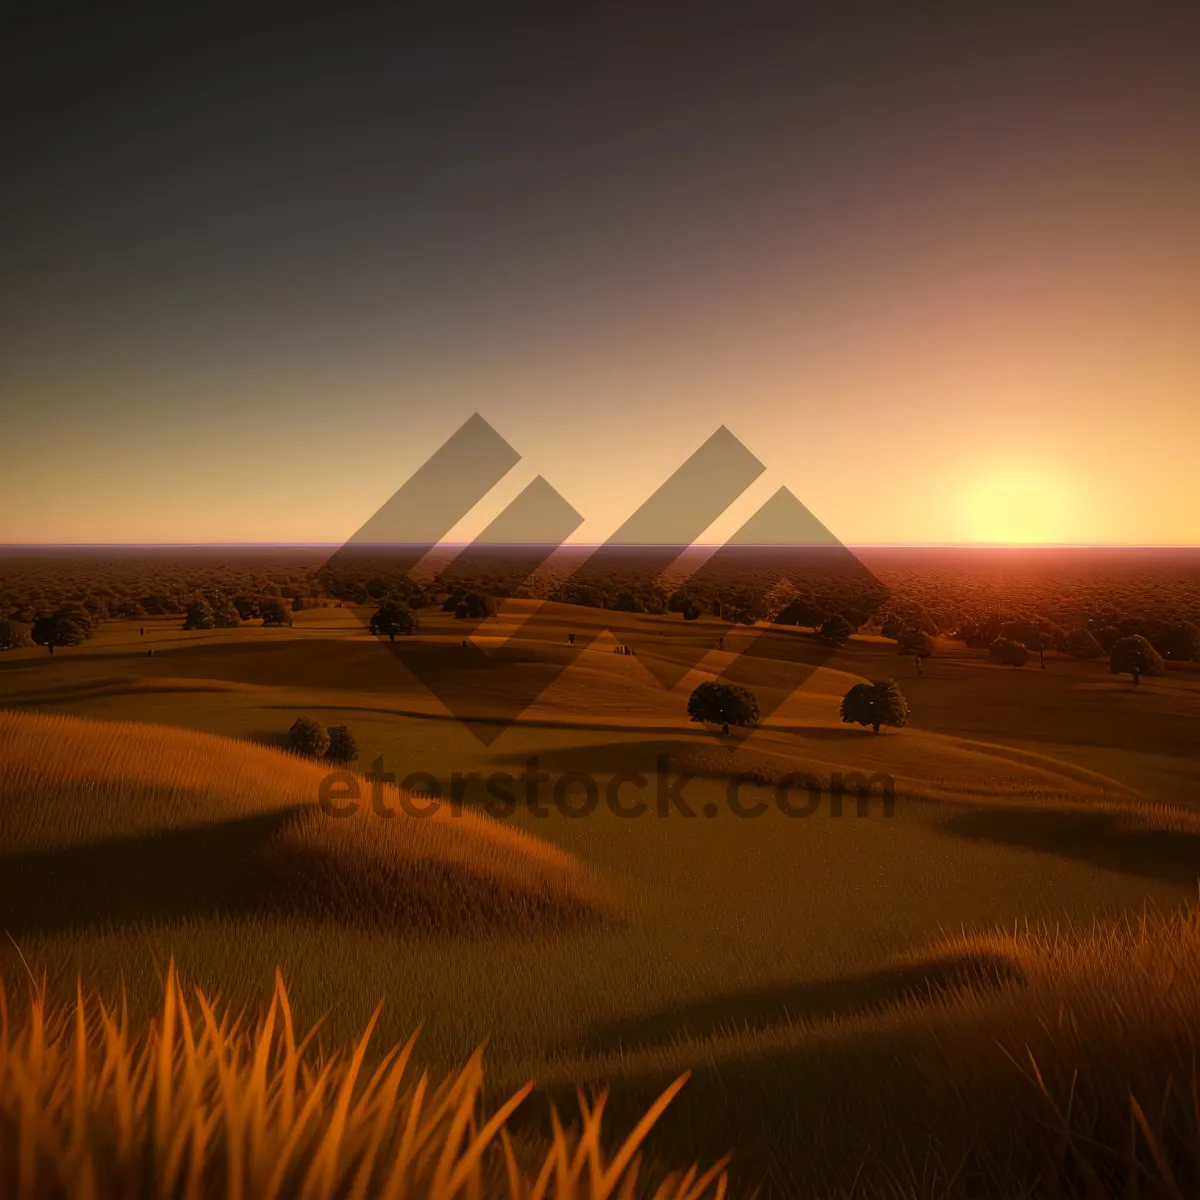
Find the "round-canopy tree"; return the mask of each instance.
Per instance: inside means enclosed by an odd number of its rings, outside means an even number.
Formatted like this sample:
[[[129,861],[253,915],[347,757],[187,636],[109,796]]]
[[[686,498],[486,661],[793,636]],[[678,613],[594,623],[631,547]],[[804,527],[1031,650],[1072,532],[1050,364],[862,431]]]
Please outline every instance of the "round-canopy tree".
[[[35,644],[47,647],[52,657],[56,646],[72,646],[81,644],[90,634],[90,629],[72,613],[61,611],[35,621],[30,636]]]
[[[328,727],[328,746],[324,754],[327,760],[346,763],[354,761],[358,758],[358,750],[354,738],[347,726],[341,725]]]
[[[902,727],[908,723],[908,707],[905,699],[893,680],[856,684],[845,694],[840,709],[842,721],[871,727],[877,735],[882,725]]]
[[[324,728],[312,718],[299,717],[288,730],[287,740],[288,749],[294,753],[308,757],[319,758],[325,754],[330,745],[330,739]]]
[[[1141,675],[1154,676],[1162,676],[1165,672],[1163,660],[1147,639],[1139,634],[1117,640],[1111,649],[1109,667],[1110,673],[1117,674],[1126,673],[1131,674],[1134,686],[1138,686]]]
[[[393,643],[397,635],[406,636],[415,633],[419,627],[419,621],[416,615],[408,605],[397,601],[388,601],[379,607],[373,615],[369,624],[369,631],[375,635],[387,635]]]
[[[755,696],[747,690],[738,686],[710,680],[699,685],[690,696],[687,709],[690,720],[708,722],[721,725],[723,734],[728,734],[730,724],[746,728],[753,725],[759,720],[759,707]]]

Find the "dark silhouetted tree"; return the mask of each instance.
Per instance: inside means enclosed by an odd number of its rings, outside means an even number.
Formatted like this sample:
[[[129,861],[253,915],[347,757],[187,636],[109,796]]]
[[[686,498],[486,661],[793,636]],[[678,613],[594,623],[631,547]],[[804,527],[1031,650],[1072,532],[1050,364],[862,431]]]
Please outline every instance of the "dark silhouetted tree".
[[[1138,685],[1142,676],[1162,676],[1165,672],[1163,660],[1148,640],[1140,634],[1122,638],[1115,643],[1110,652],[1109,671],[1114,674],[1131,673],[1134,686]]]
[[[60,611],[34,622],[30,635],[35,644],[47,647],[51,657],[58,646],[73,646],[81,644],[90,634],[88,626],[77,619],[74,614],[66,611]]]
[[[343,725],[327,727],[328,746],[325,752],[325,756],[327,760],[343,763],[354,762],[358,757],[358,751],[354,738],[347,726]]]
[[[845,695],[841,703],[840,711],[842,722],[871,727],[874,733],[878,734],[881,726],[904,727],[908,720],[908,707],[905,699],[894,681],[887,680],[853,685]]]
[[[759,707],[755,696],[747,690],[738,686],[710,680],[699,685],[692,693],[688,702],[687,711],[691,721],[708,722],[721,725],[723,734],[728,734],[730,725],[748,727],[756,724],[759,718]]]
[[[369,624],[369,631],[376,636],[386,635],[394,643],[396,636],[407,636],[416,632],[419,627],[418,617],[409,606],[400,602],[390,601],[378,607]]]
[[[287,748],[294,753],[308,757],[317,758],[324,756],[330,745],[330,739],[324,728],[317,722],[309,718],[300,717],[290,726],[287,737]]]

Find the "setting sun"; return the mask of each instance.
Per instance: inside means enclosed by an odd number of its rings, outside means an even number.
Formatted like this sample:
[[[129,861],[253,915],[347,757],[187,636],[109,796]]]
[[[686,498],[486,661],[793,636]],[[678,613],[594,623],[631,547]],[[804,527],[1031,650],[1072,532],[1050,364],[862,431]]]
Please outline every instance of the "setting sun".
[[[1041,477],[1023,473],[1005,472],[986,475],[968,489],[963,506],[965,531],[970,541],[994,544],[1043,544],[1061,541],[1064,535],[1066,506],[1062,489]]]

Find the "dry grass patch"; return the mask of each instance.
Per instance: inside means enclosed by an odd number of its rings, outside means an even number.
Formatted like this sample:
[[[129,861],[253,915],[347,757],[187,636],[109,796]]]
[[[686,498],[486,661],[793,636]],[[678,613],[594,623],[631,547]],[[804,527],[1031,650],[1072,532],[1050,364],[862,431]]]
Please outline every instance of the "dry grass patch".
[[[423,818],[405,814],[395,787],[381,788],[389,818],[372,812],[370,786],[359,779],[363,805],[354,816],[336,819],[320,810],[317,793],[328,766],[243,742],[170,728],[49,716],[0,713],[0,913],[12,933],[201,916],[263,912],[371,923],[401,923],[409,928],[469,928],[564,920],[612,911],[605,892],[595,875],[566,852],[475,811],[454,812],[448,805]]]
[[[461,1070],[438,1083],[411,1066],[415,1039],[368,1060],[374,1018],[357,1044],[332,1054],[323,1053],[313,1031],[298,1039],[285,987],[280,977],[266,1017],[252,1025],[198,993],[190,999],[170,968],[161,1015],[144,1030],[134,1030],[125,1016],[79,994],[74,1011],[50,1011],[39,996],[18,1029],[10,1026],[5,994],[0,985],[0,1194],[20,1200],[135,1200],[142,1197],[225,1198],[229,1200],[412,1198],[507,1196],[517,1200],[630,1197],[641,1173],[641,1148],[658,1118],[687,1079],[682,1075],[660,1096],[610,1155],[601,1144],[605,1096],[579,1097],[580,1121],[567,1132],[552,1111],[553,1139],[539,1161],[517,1151],[505,1124],[533,1089],[529,1083],[495,1107],[483,1108],[481,1050]],[[696,1200],[725,1194],[724,1160],[702,1172],[695,1168],[669,1176],[653,1193],[660,1200]]]

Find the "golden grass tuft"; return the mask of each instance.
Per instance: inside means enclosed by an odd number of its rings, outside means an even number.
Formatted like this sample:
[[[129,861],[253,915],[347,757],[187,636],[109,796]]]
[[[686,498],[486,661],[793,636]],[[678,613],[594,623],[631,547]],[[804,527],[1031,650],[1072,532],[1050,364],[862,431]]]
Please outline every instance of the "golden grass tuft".
[[[529,1083],[487,1112],[482,1103],[482,1049],[462,1069],[437,1083],[413,1068],[414,1036],[367,1065],[374,1017],[356,1045],[326,1056],[312,1031],[298,1039],[282,977],[264,1018],[252,1026],[198,991],[190,1001],[171,964],[167,974],[161,1015],[140,1032],[133,1030],[124,1010],[114,1011],[79,990],[74,1010],[50,1011],[39,993],[18,1028],[11,1027],[7,1000],[0,982],[0,1195],[18,1200],[138,1200],[144,1198],[263,1200],[282,1198],[368,1200],[504,1196],[520,1200],[632,1197],[639,1184],[642,1143],[686,1080],[683,1074],[662,1093],[612,1155],[605,1152],[601,1135],[606,1093],[589,1100],[579,1092],[579,1125],[567,1130],[552,1107],[550,1147],[529,1171],[506,1124],[533,1089]],[[659,1200],[720,1200],[726,1192],[725,1159],[703,1171],[695,1167],[669,1176],[652,1193]]]

